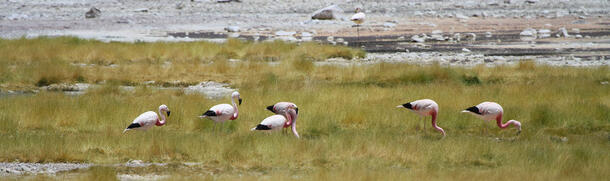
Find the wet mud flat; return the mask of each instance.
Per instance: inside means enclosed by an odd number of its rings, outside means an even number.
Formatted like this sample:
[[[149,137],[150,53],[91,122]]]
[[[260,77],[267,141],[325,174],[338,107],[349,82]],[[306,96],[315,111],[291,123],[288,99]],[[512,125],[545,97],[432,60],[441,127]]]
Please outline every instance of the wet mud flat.
[[[271,41],[276,39],[285,40],[289,38],[293,41],[298,42],[313,41],[327,44],[344,45],[357,48],[361,48],[370,53],[400,53],[405,52],[418,53],[462,53],[481,54],[485,56],[530,56],[546,58],[553,57],[561,57],[581,60],[610,61],[610,27],[606,28],[595,28],[579,30],[570,37],[561,37],[560,32],[552,32],[549,37],[530,40],[519,34],[523,31],[516,30],[498,31],[493,33],[487,32],[473,32],[469,31],[448,33],[440,33],[444,40],[427,39],[422,42],[415,41],[411,37],[420,35],[423,33],[402,33],[387,35],[369,35],[355,36],[351,35],[306,37],[300,36],[280,37],[273,35],[236,35],[231,33],[215,32],[169,32],[168,36],[183,38],[200,39],[204,40],[211,39],[217,39],[236,38],[248,41]],[[455,35],[461,35],[461,40],[454,39]]]

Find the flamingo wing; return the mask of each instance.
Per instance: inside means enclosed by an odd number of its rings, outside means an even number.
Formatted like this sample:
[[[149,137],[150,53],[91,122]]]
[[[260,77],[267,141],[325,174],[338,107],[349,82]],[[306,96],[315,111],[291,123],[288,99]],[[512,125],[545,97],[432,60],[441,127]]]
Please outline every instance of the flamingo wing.
[[[273,130],[283,128],[284,125],[287,120],[284,116],[280,115],[273,115],[266,118],[255,128],[252,130]]]
[[[220,105],[216,105],[209,109],[216,112],[217,116],[226,115],[233,115],[235,112],[234,107],[228,104],[218,104]]]
[[[282,114],[282,115],[286,113],[286,111],[290,105],[291,105],[298,109],[296,105],[296,104],[289,102],[279,102],[275,104],[272,106],[268,106],[270,107],[266,108],[273,112],[277,114]]]
[[[133,120],[131,124],[124,130],[124,132],[131,129],[140,129],[144,130],[148,129],[154,125],[159,119],[158,120],[158,116],[155,112],[151,111],[147,111],[147,112],[141,114]]]

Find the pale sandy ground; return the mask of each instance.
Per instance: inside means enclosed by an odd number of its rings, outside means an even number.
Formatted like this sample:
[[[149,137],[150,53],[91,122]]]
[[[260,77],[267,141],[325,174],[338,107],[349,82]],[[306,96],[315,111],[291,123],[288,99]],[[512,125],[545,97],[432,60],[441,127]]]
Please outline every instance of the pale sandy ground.
[[[452,0],[415,0],[411,1],[393,0],[367,1],[361,0],[341,0],[319,1],[297,0],[244,0],[238,3],[218,3],[214,0],[177,1],[171,0],[57,0],[1,0],[0,7],[0,37],[9,38],[68,35],[110,41],[170,41],[221,40],[228,36],[247,39],[262,37],[266,39],[281,39],[295,41],[308,40],[300,36],[309,33],[313,39],[326,43],[341,44],[363,48],[372,53],[362,61],[385,61],[388,52],[394,52],[392,56],[403,61],[418,63],[433,61],[451,65],[472,65],[467,62],[483,62],[492,63],[506,59],[510,62],[522,59],[540,59],[544,64],[549,57],[552,65],[591,66],[608,65],[610,34],[610,2],[603,0],[539,0],[531,4],[523,0],[470,0],[466,1]],[[459,33],[463,36],[471,32],[477,35],[477,41],[451,41],[416,43],[411,41],[411,36],[424,33],[428,36],[435,30],[442,31],[442,35],[449,38]],[[546,29],[552,31],[551,38],[517,42],[519,33],[527,28]],[[339,7],[335,20],[311,20],[312,12],[333,4]],[[352,22],[348,20],[356,7],[362,8],[367,15],[366,21],[360,29],[360,38],[354,39],[357,34]],[[447,57],[433,60],[419,61],[435,51],[452,53]],[[86,19],[85,14],[92,6],[102,11],[100,17]],[[565,28],[572,37],[555,37],[560,28]],[[224,29],[230,26],[239,27],[240,33],[228,34]],[[475,58],[471,61],[452,61],[463,58],[460,53],[467,53],[466,57],[483,57],[488,59]],[[535,51],[529,56],[512,57],[503,54],[519,54]],[[561,51],[567,47],[570,51],[554,56],[548,51]],[[281,31],[287,32],[289,36],[279,36]],[[175,36],[171,33],[182,33],[188,36]],[[488,55],[498,55],[502,58],[489,58]],[[218,34],[212,38],[205,32]],[[328,36],[334,37],[333,41],[326,41]],[[373,52],[386,52],[381,55]],[[199,32],[201,36],[192,36]],[[483,38],[488,33],[491,37]]]

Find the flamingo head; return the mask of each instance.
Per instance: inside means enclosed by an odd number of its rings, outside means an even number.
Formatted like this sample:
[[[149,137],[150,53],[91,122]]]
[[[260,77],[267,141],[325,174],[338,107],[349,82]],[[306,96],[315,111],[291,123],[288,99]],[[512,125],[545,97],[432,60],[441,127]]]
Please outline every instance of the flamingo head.
[[[358,13],[362,11],[362,9],[358,7],[358,8],[355,9],[355,13]]]
[[[160,106],[159,109],[160,112],[164,112],[168,115],[166,116],[170,116],[170,112],[171,113],[168,107],[169,106],[167,106],[163,104],[163,105]]]
[[[242,98],[240,98],[240,96],[239,92],[235,91],[236,92],[233,92],[231,96],[234,100],[236,98],[238,99],[238,103],[240,106],[242,102]]]
[[[520,134],[522,130],[522,127],[520,122],[515,120],[509,120],[509,122],[513,122],[513,123],[516,127],[518,131],[517,134]]]

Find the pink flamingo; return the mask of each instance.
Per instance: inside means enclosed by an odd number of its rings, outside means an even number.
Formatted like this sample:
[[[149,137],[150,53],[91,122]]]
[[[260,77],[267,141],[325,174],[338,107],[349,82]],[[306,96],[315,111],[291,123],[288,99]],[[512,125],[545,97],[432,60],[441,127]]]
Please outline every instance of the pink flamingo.
[[[170,112],[169,108],[165,105],[161,105],[158,110],[160,117],[161,115],[161,120],[160,120],[158,115],[154,112],[152,111],[148,111],[139,115],[138,117],[133,120],[133,122],[122,132],[124,133],[128,131],[133,129],[138,130],[146,130],[150,128],[154,125],[159,126],[163,126],[166,122],[166,118],[164,113],[166,113],[168,117],[170,116]]]
[[[280,129],[286,127],[286,125],[290,125],[292,129],[293,134],[298,138],[300,138],[300,137],[296,129],[296,121],[298,116],[296,112],[296,106],[292,105],[288,105],[284,115],[280,115],[278,114],[270,116],[266,118],[259,124],[255,127],[250,130],[253,131],[257,130],[268,131],[272,131]]]
[[[400,105],[396,107],[399,108],[406,108],[418,114],[422,117],[422,119],[426,116],[431,116],[432,118],[432,126],[437,130],[442,133],[443,137],[446,135],[444,130],[438,126],[437,125],[436,121],[439,107],[435,101],[428,99],[421,99],[423,100],[418,100]],[[425,121],[424,123],[424,132],[425,130]]]
[[[287,107],[292,106],[294,107],[297,114],[298,114],[298,108],[295,103],[289,102],[279,102],[273,105],[267,106],[267,108],[266,109],[276,114],[285,114],[285,111],[289,108]]]
[[[498,127],[502,128],[502,129],[506,128],[511,124],[512,124],[516,127],[518,131],[517,133],[518,135],[521,131],[521,123],[518,121],[514,120],[510,120],[504,124],[502,124],[503,109],[498,103],[492,102],[483,102],[475,106],[470,107],[462,111],[462,112],[466,113],[470,113],[486,121],[495,120],[496,120]]]
[[[283,115],[285,115],[290,106],[294,107],[296,113],[298,116],[299,110],[297,106],[297,105],[291,102],[279,102],[275,104],[269,106],[268,105],[266,109],[276,114]],[[287,128],[291,126],[292,122],[285,122],[288,123],[284,125],[284,128]],[[282,129],[285,130],[287,129]],[[286,133],[285,131],[284,133]]]
[[[212,107],[200,116],[198,117],[202,118],[206,118],[207,117],[214,121],[214,130],[216,130],[216,124],[220,122],[221,123],[222,123],[228,120],[233,120],[237,119],[239,113],[238,108],[235,102],[235,99],[237,99],[240,106],[242,102],[242,99],[240,98],[240,94],[236,91],[232,93],[231,98],[231,105],[227,104],[219,104]]]

